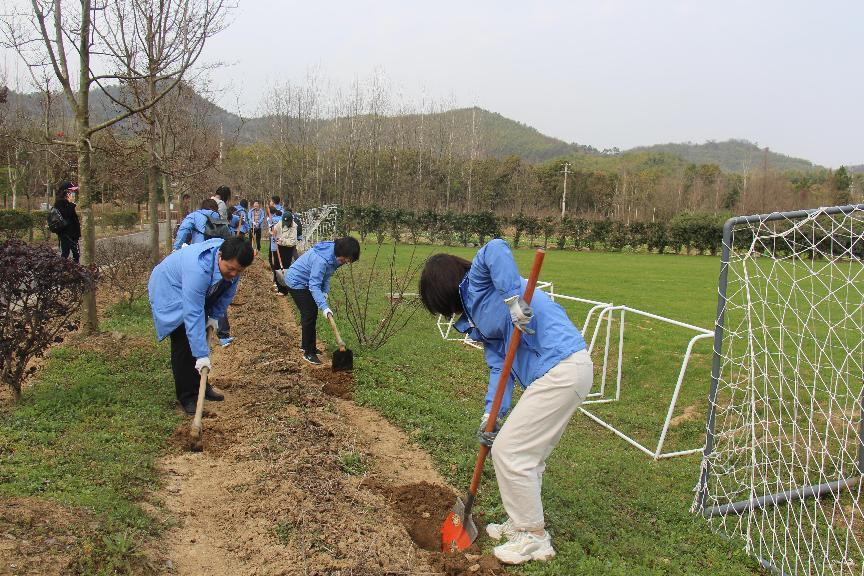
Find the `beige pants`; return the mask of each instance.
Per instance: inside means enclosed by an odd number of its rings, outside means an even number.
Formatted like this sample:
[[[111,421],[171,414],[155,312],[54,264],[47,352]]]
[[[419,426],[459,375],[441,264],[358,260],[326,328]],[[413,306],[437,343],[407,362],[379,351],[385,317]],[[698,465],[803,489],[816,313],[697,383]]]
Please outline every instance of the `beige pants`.
[[[582,350],[563,360],[542,377],[533,382],[524,392],[499,432],[492,447],[492,454],[499,490],[505,510],[516,528],[520,530],[541,530],[545,525],[541,494],[542,476],[545,469],[546,459],[560,440],[573,413],[586,398],[592,386],[593,376],[593,365],[587,350]]]

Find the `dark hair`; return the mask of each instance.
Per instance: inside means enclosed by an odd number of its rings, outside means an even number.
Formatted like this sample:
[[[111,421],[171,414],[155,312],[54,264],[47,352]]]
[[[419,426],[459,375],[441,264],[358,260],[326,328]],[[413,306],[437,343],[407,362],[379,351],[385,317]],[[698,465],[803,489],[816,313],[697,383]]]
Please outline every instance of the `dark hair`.
[[[360,245],[356,238],[349,236],[341,238],[337,238],[334,243],[334,254],[338,257],[347,257],[353,262],[358,261],[360,256]]]
[[[241,237],[231,237],[223,242],[220,248],[222,259],[228,261],[235,260],[244,268],[249,266],[253,262],[254,256],[254,251],[251,244]]]
[[[270,211],[271,216],[282,216],[282,211],[281,211],[277,209],[274,209]]]
[[[236,210],[237,209],[233,206],[231,206],[227,208],[227,214],[228,218],[230,218],[235,214]]]
[[[448,316],[463,312],[459,286],[471,266],[471,262],[451,254],[440,253],[432,256],[427,260],[419,280],[419,290],[421,301],[429,312]]]
[[[245,209],[248,209],[249,205],[247,200],[246,199],[242,199],[239,204],[240,204],[241,207]]]
[[[59,184],[56,193],[56,199],[61,199],[65,198],[66,194],[70,192],[70,188],[74,188],[78,189],[76,185],[68,181],[64,181]]]
[[[207,198],[201,202],[200,209],[204,209],[213,211],[218,213],[218,203],[211,198]]]
[[[231,195],[231,189],[227,186],[221,186],[216,190],[215,194],[219,196],[225,203],[230,199]]]
[[[189,199],[191,198],[189,193],[183,193],[182,198],[183,199]]]
[[[271,201],[273,201],[273,203],[278,205],[279,204],[281,200],[279,196],[278,195],[275,195],[271,196]]]

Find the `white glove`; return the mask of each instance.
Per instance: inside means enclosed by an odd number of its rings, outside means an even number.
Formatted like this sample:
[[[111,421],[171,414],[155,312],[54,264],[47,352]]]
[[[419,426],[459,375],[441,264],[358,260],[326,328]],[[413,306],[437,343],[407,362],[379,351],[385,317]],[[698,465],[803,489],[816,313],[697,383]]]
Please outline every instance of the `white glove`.
[[[200,373],[205,366],[208,370],[212,369],[211,363],[209,357],[202,357],[197,359],[195,365],[195,369]]]
[[[215,333],[218,329],[218,320],[214,318],[208,318],[206,322],[205,329],[205,333],[207,328],[212,328]]]
[[[495,439],[500,428],[498,420],[496,423],[494,430],[491,432],[487,432],[486,428],[491,414],[485,413],[482,418],[480,426],[477,431],[476,436],[479,443],[485,446],[491,447]]]
[[[515,327],[524,333],[529,334],[534,334],[534,330],[527,327],[533,318],[533,310],[522,297],[513,296],[505,300],[509,308],[511,319]]]
[[[324,312],[325,317],[334,315],[333,311],[328,307],[329,308],[324,309],[323,314]]]

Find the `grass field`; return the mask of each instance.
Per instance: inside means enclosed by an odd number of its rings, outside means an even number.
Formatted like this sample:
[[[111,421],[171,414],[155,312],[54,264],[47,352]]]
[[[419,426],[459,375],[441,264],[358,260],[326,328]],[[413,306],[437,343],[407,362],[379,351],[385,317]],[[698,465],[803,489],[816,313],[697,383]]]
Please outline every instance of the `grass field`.
[[[174,402],[166,343],[155,344],[149,307],[145,299],[112,307],[102,325],[105,334],[83,348],[73,340],[53,349],[35,384],[25,391],[20,405],[4,407],[0,415],[0,497],[31,497],[54,501],[77,510],[86,510],[95,525],[64,527],[76,536],[76,550],[72,553],[75,573],[88,574],[135,573],[142,541],[163,529],[139,504],[145,493],[158,485],[153,463],[165,450],[168,438],[179,421]]]
[[[744,554],[739,543],[711,534],[703,520],[689,513],[700,462],[699,455],[655,461],[578,413],[550,460],[543,484],[547,521],[559,554],[554,562],[521,568],[524,574],[761,574],[758,565]],[[480,417],[487,375],[481,351],[441,339],[432,316],[420,310],[400,334],[378,350],[357,350],[355,400],[375,407],[407,431],[414,441],[432,453],[444,474],[458,487],[467,486],[476,449],[473,436]],[[633,307],[710,329],[716,305],[718,258],[549,251],[540,279],[554,282],[556,292]],[[652,449],[659,436],[686,344],[694,332],[627,316],[621,402],[593,406],[595,412]],[[709,382],[711,339],[697,343],[665,449],[695,448],[702,444]],[[503,517],[490,464],[480,490],[479,510],[490,521]],[[384,309],[387,273],[379,258],[378,285],[372,287],[372,302]],[[417,257],[445,250],[471,259],[475,249],[418,246]],[[526,276],[534,251],[517,249],[514,256]],[[376,246],[367,244],[357,265],[359,273],[371,262]],[[405,267],[412,247],[399,247],[395,267]],[[344,269],[334,278],[331,299],[340,305],[339,275],[348,276]],[[580,327],[587,306],[567,306]],[[612,325],[612,340],[617,343],[618,325]],[[319,335],[328,338],[327,326],[320,325]],[[614,360],[608,376],[614,387]],[[352,337],[342,317],[343,333]],[[390,248],[383,246],[381,256],[390,255]],[[595,367],[602,361],[595,351]]]

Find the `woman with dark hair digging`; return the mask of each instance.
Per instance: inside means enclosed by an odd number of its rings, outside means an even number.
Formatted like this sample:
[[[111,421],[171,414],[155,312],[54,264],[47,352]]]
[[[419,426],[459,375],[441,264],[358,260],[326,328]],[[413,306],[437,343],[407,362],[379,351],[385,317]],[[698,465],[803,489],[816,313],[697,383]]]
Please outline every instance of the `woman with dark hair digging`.
[[[486,525],[487,534],[494,539],[507,541],[493,549],[495,556],[504,563],[519,564],[532,560],[548,560],[555,555],[545,523],[541,494],[542,477],[547,458],[560,439],[573,413],[589,394],[593,379],[593,366],[582,336],[561,307],[542,291],[535,291],[530,307],[523,298],[527,283],[520,275],[508,245],[502,239],[494,239],[480,249],[471,262],[453,255],[439,253],[429,258],[421,275],[419,289],[422,304],[433,314],[460,315],[453,327],[483,344],[490,375],[484,413],[478,433],[478,441],[486,446],[494,446],[491,452],[502,502],[508,517],[503,523]],[[498,417],[499,422],[510,410],[514,379],[526,390],[498,432],[486,432],[491,407],[514,326],[522,332]]]
[[[349,236],[330,241],[320,242],[308,250],[290,266],[285,278],[292,297],[300,312],[301,318],[301,347],[306,361],[314,365],[320,365],[319,351],[316,347],[316,325],[319,308],[327,316],[332,316],[333,312],[326,301],[330,288],[330,278],[337,269],[344,264],[358,261],[360,254],[360,245],[356,239]]]

